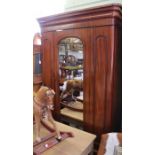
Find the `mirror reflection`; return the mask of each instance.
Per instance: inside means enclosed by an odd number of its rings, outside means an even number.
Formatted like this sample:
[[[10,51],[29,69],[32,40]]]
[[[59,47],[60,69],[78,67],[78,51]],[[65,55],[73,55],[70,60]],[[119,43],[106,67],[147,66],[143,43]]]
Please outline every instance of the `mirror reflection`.
[[[83,44],[81,40],[79,38],[69,37],[70,38],[66,38],[60,41],[59,46],[59,73],[60,93],[60,99],[62,108],[61,113],[62,113],[68,110],[73,110],[81,113],[77,113],[79,118],[76,119],[84,120],[83,119],[83,73]]]
[[[33,56],[33,74],[41,74],[42,70],[41,72],[41,54],[39,51],[38,53],[34,53]]]

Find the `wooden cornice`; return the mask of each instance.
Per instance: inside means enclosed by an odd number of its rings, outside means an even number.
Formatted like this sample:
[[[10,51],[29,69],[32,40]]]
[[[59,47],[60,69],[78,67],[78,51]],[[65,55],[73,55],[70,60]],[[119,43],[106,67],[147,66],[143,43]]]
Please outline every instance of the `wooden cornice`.
[[[122,8],[121,4],[112,4],[110,5],[104,5],[96,7],[84,9],[82,10],[72,11],[55,15],[39,18],[37,19],[41,27],[42,28],[61,25],[66,24],[71,24],[79,22],[87,22],[91,20],[107,18],[115,18],[121,20],[122,14]]]

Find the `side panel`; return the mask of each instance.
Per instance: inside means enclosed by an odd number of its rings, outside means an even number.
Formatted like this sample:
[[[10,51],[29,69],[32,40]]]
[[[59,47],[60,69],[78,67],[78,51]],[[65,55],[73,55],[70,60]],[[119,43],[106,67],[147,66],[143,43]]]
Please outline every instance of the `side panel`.
[[[114,49],[114,67],[113,88],[114,99],[113,104],[113,114],[112,118],[113,126],[113,131],[117,132],[121,132],[122,128],[121,126],[122,124],[122,92],[122,31],[121,26],[115,26],[114,28],[113,26],[114,36],[115,36],[114,39],[115,48]]]

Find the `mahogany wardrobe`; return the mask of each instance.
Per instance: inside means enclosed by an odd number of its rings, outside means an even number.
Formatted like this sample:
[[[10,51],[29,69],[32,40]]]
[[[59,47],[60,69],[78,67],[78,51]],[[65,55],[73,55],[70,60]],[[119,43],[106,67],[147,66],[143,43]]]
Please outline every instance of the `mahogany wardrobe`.
[[[83,68],[84,72],[84,108],[83,117],[84,130],[100,135],[103,133],[109,132],[120,131],[122,122],[122,27],[122,16],[121,12],[122,8],[120,4],[110,4],[112,5],[107,5],[96,7],[54,15],[37,19],[39,23],[41,28],[42,42],[42,80],[44,84],[54,89],[56,93],[54,102],[55,106],[54,114],[55,118],[59,119],[60,112],[59,85],[59,42],[63,39],[67,37],[75,37],[80,39],[83,44],[84,64]]]

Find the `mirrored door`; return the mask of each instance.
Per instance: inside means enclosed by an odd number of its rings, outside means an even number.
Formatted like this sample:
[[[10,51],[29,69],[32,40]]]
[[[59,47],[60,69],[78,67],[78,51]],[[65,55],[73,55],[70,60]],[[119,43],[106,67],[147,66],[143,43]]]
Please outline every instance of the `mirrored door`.
[[[61,114],[66,115],[71,115],[69,116],[78,120],[83,121],[83,82],[84,72],[83,67],[84,63],[83,58],[84,58],[83,53],[83,45],[82,41],[78,38],[72,37],[68,37],[63,39],[59,42],[59,81],[60,87],[59,85],[60,93],[61,113]]]

